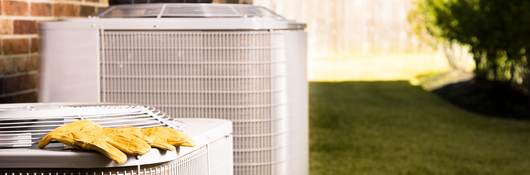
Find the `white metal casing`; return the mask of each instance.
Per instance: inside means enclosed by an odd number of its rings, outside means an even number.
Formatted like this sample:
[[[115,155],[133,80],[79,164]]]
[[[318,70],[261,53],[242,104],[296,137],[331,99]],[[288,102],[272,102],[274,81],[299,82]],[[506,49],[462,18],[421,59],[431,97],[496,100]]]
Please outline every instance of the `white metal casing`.
[[[308,120],[306,68],[306,35],[300,26],[287,21],[270,18],[92,18],[44,23],[41,27],[43,38],[40,95],[40,101],[47,102],[122,102],[152,105],[178,117],[209,117],[205,114],[219,114],[217,118],[229,119],[236,122],[234,127],[236,159],[236,174],[308,174]],[[243,133],[254,135],[274,132],[275,127],[259,129],[259,125],[251,125],[256,116],[249,116],[241,118],[232,115],[246,107],[258,102],[256,98],[251,96],[250,91],[261,92],[266,90],[279,92],[269,96],[273,101],[277,96],[278,103],[271,101],[264,103],[270,105],[279,105],[281,109],[270,108],[270,114],[262,114],[270,117],[263,122],[276,122],[281,127],[278,147],[286,147],[277,153],[268,153],[264,156],[256,151],[247,152],[256,154],[239,153],[245,147],[240,143],[245,139],[239,135]],[[230,56],[229,49],[238,49],[255,55],[240,56],[241,59],[258,58],[260,53],[236,44],[223,49],[222,45],[231,42],[243,42],[252,38],[259,45],[261,41],[266,41],[268,36],[275,45],[268,45],[268,48],[279,48],[277,54],[272,50],[266,52],[277,55],[282,60],[273,60],[273,56],[261,55],[265,64],[274,70],[269,75],[275,77],[265,81],[276,82],[279,88],[259,89],[261,81],[247,81],[247,85],[258,85],[253,88],[241,89],[244,96],[224,96],[219,94],[239,91],[231,86],[242,87],[244,84],[218,80],[223,77],[228,80],[251,79],[256,75],[242,70],[255,70],[254,73],[261,73],[259,67],[236,67],[244,65],[232,62],[224,62],[222,54]],[[132,94],[113,98],[101,94],[106,91],[103,77],[121,75],[124,81],[144,76],[146,86],[153,87],[151,91],[166,94],[161,96],[140,97]],[[132,61],[136,52],[144,54],[153,61],[168,62],[155,68],[144,67],[136,69],[129,69],[121,74],[108,74],[102,71],[104,65],[116,71],[121,69],[109,67],[107,58],[122,58],[130,57]],[[177,53],[185,51],[186,47],[200,51],[209,57],[210,64],[233,66],[223,70],[222,66],[207,68],[206,63],[192,62],[179,62]],[[265,171],[253,168],[261,164],[255,160],[262,159],[278,160],[283,166]],[[153,84],[154,77],[171,79],[173,75],[181,78],[173,84]],[[194,95],[169,97],[168,94],[177,93],[183,95],[187,94],[186,88],[198,89],[193,93],[206,93],[215,94],[208,96]],[[117,90],[130,91],[136,89],[142,91],[150,88],[133,83],[128,86],[120,86]],[[153,50],[157,47],[162,48],[169,46],[174,47],[174,51],[147,51],[134,49],[138,44]],[[129,47],[130,51],[125,57],[122,52],[109,52],[113,47]],[[112,44],[107,50],[101,48],[113,41],[110,37],[123,40],[116,45]],[[181,56],[197,59],[200,54],[190,53]],[[213,50],[206,50],[207,45],[218,40],[221,45],[211,45]],[[250,100],[248,105],[238,102],[239,97]],[[201,78],[211,84],[196,84]],[[195,84],[189,87],[176,85],[188,84],[184,80]],[[190,110],[198,106],[207,106],[198,111]],[[147,38],[140,43],[138,37],[143,35]],[[211,89],[199,89],[199,87],[215,86]],[[186,39],[186,37],[204,37],[201,39]],[[260,64],[258,60],[249,60],[256,64]],[[198,73],[204,76],[207,72],[209,76],[197,77]],[[185,45],[171,44],[180,41]],[[205,41],[195,45],[193,41]],[[165,69],[164,65],[176,65]],[[126,65],[133,62],[116,63]],[[272,121],[279,116],[282,120]],[[190,102],[181,104],[178,100]],[[251,167],[246,170],[240,167]],[[272,145],[267,149],[275,149]],[[178,109],[171,106],[179,105]]]
[[[42,174],[121,174],[125,175],[144,174],[168,175],[172,174],[201,175],[233,175],[232,154],[232,127],[230,121],[214,119],[178,119],[183,125],[182,130],[191,137],[195,145],[194,147],[179,147],[178,152],[172,151],[161,151],[154,148],[144,155],[136,157],[130,157],[125,164],[116,164],[109,159],[98,153],[72,150],[66,150],[62,147],[52,146],[45,149],[40,149],[25,146],[17,148],[0,148],[0,174],[5,175]],[[19,104],[15,105],[0,105],[0,120],[9,123],[1,126],[0,137],[4,137],[15,133],[22,134],[31,134],[29,129],[27,133],[21,128],[43,128],[51,124],[50,117],[54,117],[54,114],[62,113],[68,115],[67,113],[76,113],[76,115],[89,117],[94,116],[92,120],[105,126],[111,123],[129,125],[118,121],[114,114],[123,114],[129,111],[145,110],[141,108],[104,104],[83,105],[63,104]],[[145,114],[156,117],[162,117],[159,112],[150,114]],[[25,117],[16,117],[20,114],[29,114]],[[110,114],[109,119],[102,120],[107,116],[101,114]],[[20,108],[26,106],[31,108]]]
[[[233,175],[232,157],[232,144],[231,127],[230,122],[212,119],[180,119],[188,125],[188,130],[186,131],[197,143],[196,147],[191,148],[185,147],[181,147],[178,154],[173,151],[163,152],[153,148],[147,155],[137,158],[129,157],[127,164],[118,166],[98,153],[86,152],[60,151],[52,151],[20,148],[10,149],[0,149],[0,175],[7,175],[44,174],[61,174],[65,173],[70,174],[80,174],[91,173],[110,175],[115,174],[130,175],[139,174],[174,175],[174,173],[188,175]],[[168,163],[158,164],[139,164],[139,162],[145,163],[151,161],[143,159],[167,159]],[[158,154],[163,155],[162,157],[155,156]]]

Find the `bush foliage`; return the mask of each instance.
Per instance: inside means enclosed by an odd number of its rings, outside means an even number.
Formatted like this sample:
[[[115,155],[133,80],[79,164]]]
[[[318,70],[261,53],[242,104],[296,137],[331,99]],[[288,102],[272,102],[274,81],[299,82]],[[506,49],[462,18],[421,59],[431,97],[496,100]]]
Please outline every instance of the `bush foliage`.
[[[417,8],[415,12],[421,15],[413,15],[417,18],[412,21],[419,21],[422,25],[416,25],[415,30],[426,33],[433,37],[435,41],[443,41],[456,42],[469,47],[476,64],[475,74],[478,79],[490,80],[509,83],[520,86],[524,84],[528,87],[530,83],[528,58],[530,57],[530,1],[526,0],[419,0],[417,4]]]

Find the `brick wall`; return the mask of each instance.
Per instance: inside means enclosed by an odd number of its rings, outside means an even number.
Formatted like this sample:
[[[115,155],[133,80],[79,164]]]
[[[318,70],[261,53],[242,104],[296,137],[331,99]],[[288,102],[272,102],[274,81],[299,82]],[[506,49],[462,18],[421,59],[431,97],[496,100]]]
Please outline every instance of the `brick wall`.
[[[0,0],[0,103],[25,102],[33,102],[37,101],[37,96],[39,60],[39,22],[45,21],[84,17],[96,14],[99,9],[107,6],[109,0]]]

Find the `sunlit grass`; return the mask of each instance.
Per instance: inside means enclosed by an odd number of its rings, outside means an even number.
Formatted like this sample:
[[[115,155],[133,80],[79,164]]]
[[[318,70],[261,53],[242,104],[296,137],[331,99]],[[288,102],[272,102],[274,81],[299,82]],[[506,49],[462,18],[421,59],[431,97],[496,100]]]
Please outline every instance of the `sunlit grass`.
[[[308,77],[310,81],[373,81],[396,80],[409,80],[417,75],[435,72],[443,72],[449,69],[447,62],[441,53],[428,53],[426,54],[412,54],[390,55],[355,56],[347,57],[348,58],[340,57],[314,59],[310,59],[308,64],[309,68],[309,73]]]
[[[433,94],[411,85],[405,81],[400,82],[346,82],[334,83],[312,82],[310,88],[310,139],[311,175],[391,175],[395,174],[410,175],[520,175],[530,173],[530,123],[526,121],[511,120],[484,116],[468,112],[452,105]]]

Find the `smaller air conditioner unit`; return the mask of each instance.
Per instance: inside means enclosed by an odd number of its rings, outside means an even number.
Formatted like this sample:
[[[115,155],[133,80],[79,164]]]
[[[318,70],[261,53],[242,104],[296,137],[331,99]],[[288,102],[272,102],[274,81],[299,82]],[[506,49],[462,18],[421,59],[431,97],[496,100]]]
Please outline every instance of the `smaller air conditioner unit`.
[[[172,175],[176,174],[183,175],[233,175],[231,122],[225,120],[209,119],[173,119],[150,107],[118,105],[48,104],[16,104],[14,105],[0,105],[0,175],[9,175],[44,174],[48,175],[67,174],[126,175]],[[126,163],[121,165],[116,164],[102,155],[94,152],[78,151],[70,149],[66,149],[64,145],[58,143],[50,145],[45,149],[38,149],[34,146],[42,136],[54,128],[77,119],[89,119],[105,127],[135,126],[139,127],[165,126],[182,130],[193,138],[195,146],[190,148],[182,147],[176,151],[161,151],[154,148],[144,155],[136,157],[130,157]]]
[[[97,17],[41,23],[42,44],[39,95],[40,102],[122,103],[143,104],[155,107],[175,117],[227,119],[233,122],[234,150],[234,171],[236,175],[309,175],[308,89],[306,77],[306,52],[307,38],[304,24],[289,20],[264,7],[239,4],[213,4],[160,3],[111,6]]]

